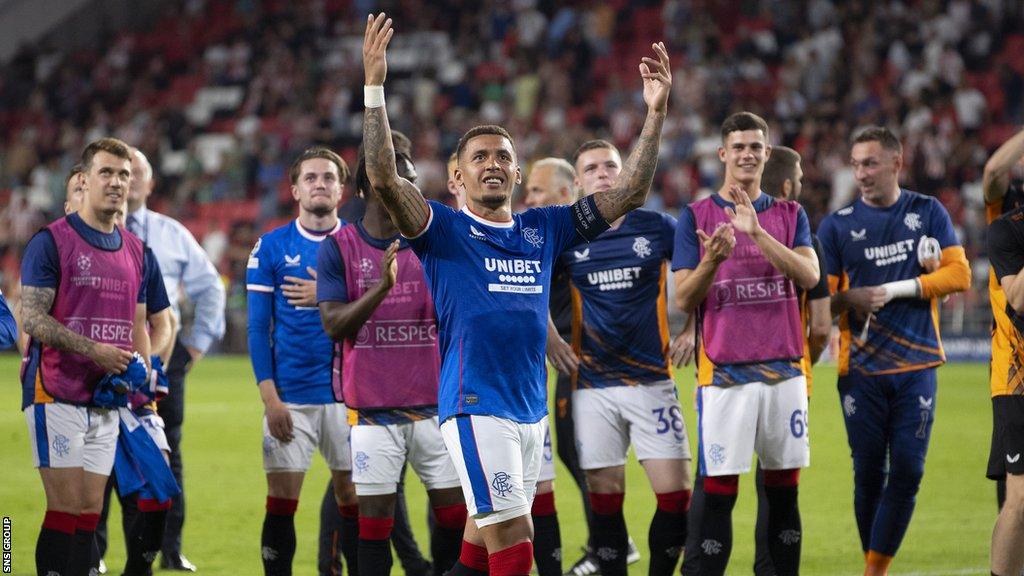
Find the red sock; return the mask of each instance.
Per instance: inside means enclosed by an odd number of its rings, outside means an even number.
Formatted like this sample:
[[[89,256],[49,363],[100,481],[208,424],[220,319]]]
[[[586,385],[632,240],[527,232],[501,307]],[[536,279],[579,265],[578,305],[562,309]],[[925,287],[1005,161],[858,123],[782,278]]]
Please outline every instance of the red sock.
[[[482,546],[478,546],[463,539],[459,562],[470,569],[487,573],[489,566],[489,557],[486,548]]]
[[[674,513],[679,513],[687,511],[690,505],[691,494],[691,490],[681,490],[673,492],[656,494],[657,504],[657,508],[665,512]]]
[[[592,510],[595,514],[608,515],[615,515],[621,513],[623,507],[624,497],[624,493],[599,493],[589,492],[589,498]]]
[[[70,535],[74,534],[77,523],[77,516],[69,513],[56,511],[47,510],[45,514],[42,526],[45,529],[54,531]]]
[[[394,523],[394,519],[390,517],[385,518],[360,516],[358,521],[359,525],[359,538],[362,540],[389,540]]]
[[[556,514],[555,500],[553,491],[541,494],[539,493],[535,495],[532,507],[531,514],[534,516],[550,516]]]
[[[145,498],[137,498],[137,506],[140,512],[153,512],[157,511],[170,510],[172,503],[171,498],[162,502],[155,499]]]
[[[504,549],[489,555],[489,568],[490,576],[529,576],[532,567],[533,557],[533,546],[529,540]]]
[[[466,505],[462,503],[445,506],[441,506],[433,507],[435,521],[439,527],[449,530],[461,530],[465,527],[468,515]]]
[[[734,496],[738,494],[738,475],[728,475],[724,476],[706,477],[704,480],[704,489],[706,494],[714,494],[726,496]]]
[[[81,532],[95,532],[97,526],[100,518],[100,514],[82,514],[77,517],[76,527],[76,531]]]
[[[270,514],[280,516],[294,516],[298,505],[298,500],[279,498],[268,496],[266,500],[266,511]]]

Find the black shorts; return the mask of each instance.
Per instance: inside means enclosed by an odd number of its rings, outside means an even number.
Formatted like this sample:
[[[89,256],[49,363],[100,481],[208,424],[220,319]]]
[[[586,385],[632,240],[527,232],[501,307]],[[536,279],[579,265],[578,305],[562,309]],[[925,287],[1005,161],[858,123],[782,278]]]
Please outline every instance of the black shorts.
[[[1020,475],[1024,473],[1024,395],[1001,395],[992,398],[993,412],[993,428],[990,455],[987,473],[988,479],[999,480],[1005,479],[1006,474]]]

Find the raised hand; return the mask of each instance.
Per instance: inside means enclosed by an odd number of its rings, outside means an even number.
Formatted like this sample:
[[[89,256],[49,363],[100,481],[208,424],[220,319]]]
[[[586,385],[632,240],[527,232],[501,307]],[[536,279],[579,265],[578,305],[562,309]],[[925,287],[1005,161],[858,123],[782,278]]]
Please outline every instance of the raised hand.
[[[394,240],[385,251],[380,264],[382,273],[381,282],[382,289],[389,290],[393,287],[396,281],[398,268],[397,263],[396,254],[400,245],[399,240]]]
[[[671,88],[672,78],[668,54],[663,41],[651,45],[658,59],[656,60],[649,57],[643,57],[639,67],[643,81],[643,98],[649,109],[655,111],[663,113],[667,111],[667,106]]]
[[[726,207],[725,211],[733,227],[737,230],[746,234],[751,235],[755,234],[761,228],[754,208],[749,197],[743,189],[736,185],[731,185],[726,192],[726,199],[731,201],[735,204],[735,208]]]
[[[718,264],[727,259],[731,254],[736,242],[734,232],[731,225],[722,225],[717,228],[713,234],[709,236],[701,229],[696,230],[698,236],[705,250],[705,257]]]
[[[376,16],[368,15],[363,47],[363,59],[365,79],[365,86],[382,86],[385,80],[387,71],[386,48],[393,34],[392,21],[382,12]]]

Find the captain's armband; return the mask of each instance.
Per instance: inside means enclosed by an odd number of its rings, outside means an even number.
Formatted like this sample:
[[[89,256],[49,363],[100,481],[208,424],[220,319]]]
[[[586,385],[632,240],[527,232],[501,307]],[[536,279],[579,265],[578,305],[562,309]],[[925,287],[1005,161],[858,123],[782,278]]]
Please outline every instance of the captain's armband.
[[[580,236],[589,242],[594,240],[605,231],[609,229],[610,225],[603,218],[597,208],[596,201],[593,194],[580,199],[572,205],[572,212],[575,229]]]

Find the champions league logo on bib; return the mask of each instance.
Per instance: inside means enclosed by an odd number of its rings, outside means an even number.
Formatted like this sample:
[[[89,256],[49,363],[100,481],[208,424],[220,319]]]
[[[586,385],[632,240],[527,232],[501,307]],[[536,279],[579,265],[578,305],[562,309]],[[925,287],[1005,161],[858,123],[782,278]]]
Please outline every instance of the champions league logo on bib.
[[[92,263],[90,255],[84,254],[79,254],[77,261],[77,265],[79,270],[82,274],[86,274],[90,271]]]
[[[70,280],[72,284],[78,287],[90,287],[101,291],[98,297],[108,299],[117,299],[128,293],[130,289],[129,283],[124,280],[91,274],[92,264],[92,257],[88,254],[83,253],[78,255],[76,263],[79,274],[73,275]]]

